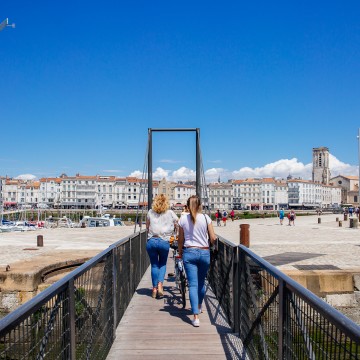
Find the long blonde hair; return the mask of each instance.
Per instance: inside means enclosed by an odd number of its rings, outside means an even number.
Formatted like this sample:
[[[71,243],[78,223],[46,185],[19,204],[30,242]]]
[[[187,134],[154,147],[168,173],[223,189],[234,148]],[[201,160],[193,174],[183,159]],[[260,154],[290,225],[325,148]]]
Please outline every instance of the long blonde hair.
[[[169,208],[169,202],[167,196],[163,194],[158,194],[154,199],[152,206],[152,210],[159,214],[166,212]]]
[[[201,201],[200,198],[196,195],[192,195],[194,196],[189,197],[187,201],[187,206],[189,210],[192,222],[195,224],[196,220],[196,215],[202,211]]]

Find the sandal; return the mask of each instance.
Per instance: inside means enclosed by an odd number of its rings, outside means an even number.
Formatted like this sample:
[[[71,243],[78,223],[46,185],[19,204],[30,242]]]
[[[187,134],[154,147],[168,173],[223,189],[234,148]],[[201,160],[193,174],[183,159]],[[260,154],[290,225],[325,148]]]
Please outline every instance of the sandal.
[[[157,290],[157,294],[158,298],[163,297],[164,294],[163,289],[162,287],[161,289],[159,289]]]
[[[156,288],[152,290],[152,295],[151,293],[152,298],[156,298],[157,296],[157,289]]]

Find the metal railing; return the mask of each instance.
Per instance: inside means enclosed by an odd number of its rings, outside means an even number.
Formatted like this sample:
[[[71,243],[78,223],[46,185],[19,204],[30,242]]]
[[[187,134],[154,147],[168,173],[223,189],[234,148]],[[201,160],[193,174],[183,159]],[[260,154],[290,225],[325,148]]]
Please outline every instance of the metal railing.
[[[149,265],[149,261],[146,251],[146,232],[142,231],[117,242],[48,288],[7,316],[0,321],[0,359],[105,359],[115,338],[115,330],[121,319],[142,277]]]
[[[212,260],[212,264],[209,276],[209,282],[234,331],[239,334],[244,346],[244,358],[257,359],[360,359],[360,327],[335,309],[267,262],[242,245],[237,246],[220,237],[217,247],[217,254]]]

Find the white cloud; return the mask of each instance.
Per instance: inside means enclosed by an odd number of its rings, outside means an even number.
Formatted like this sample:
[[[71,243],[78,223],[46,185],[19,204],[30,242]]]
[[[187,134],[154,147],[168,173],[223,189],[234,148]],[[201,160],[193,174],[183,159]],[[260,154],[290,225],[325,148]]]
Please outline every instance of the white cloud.
[[[143,174],[141,171],[137,170],[134,171],[127,176],[129,177],[133,177],[142,178]]]
[[[339,160],[334,156],[330,154],[329,155],[329,165],[331,174],[331,178],[341,174],[342,175],[350,175],[357,176],[359,175],[358,166],[348,164],[344,163]]]
[[[177,170],[173,171],[173,172],[171,176],[172,181],[180,181],[195,180],[196,176],[196,171],[193,170],[185,167],[182,167]]]
[[[225,181],[229,178],[231,177],[231,173],[227,170],[222,168],[211,168],[205,171],[205,177],[207,182],[217,182],[220,176],[220,182]]]
[[[28,180],[34,180],[38,178],[34,175],[30,174],[20,174],[22,175],[17,175],[19,176],[15,177],[15,179]]]
[[[170,171],[168,170],[166,170],[160,167],[157,167],[155,171],[154,173],[153,171],[153,179],[160,180],[164,178],[169,179],[169,175]]]
[[[286,178],[289,174],[294,177],[300,177],[304,179],[311,179],[312,173],[312,164],[304,164],[295,158],[292,159],[282,159],[265,165],[261,167],[252,168],[248,167],[241,168],[238,170],[232,172],[233,179],[256,178],[270,177],[281,178]]]
[[[296,158],[290,159],[282,159],[265,165],[260,167],[253,168],[249,167],[245,167],[232,171],[222,168],[211,168],[206,170],[205,173],[206,182],[217,182],[220,176],[221,183],[230,179],[261,178],[268,177],[282,178],[284,179],[289,175],[296,178],[301,178],[305,180],[311,180],[312,176],[312,163],[304,164]],[[153,178],[159,180],[165,177],[168,181],[179,181],[194,180],[196,177],[196,171],[185,167],[180,167],[179,169],[172,171],[158,167],[153,174]],[[334,156],[330,154],[329,159],[329,164],[332,178],[340,174],[345,175],[358,175],[358,166],[343,163]],[[136,170],[128,176],[142,177],[142,172]]]

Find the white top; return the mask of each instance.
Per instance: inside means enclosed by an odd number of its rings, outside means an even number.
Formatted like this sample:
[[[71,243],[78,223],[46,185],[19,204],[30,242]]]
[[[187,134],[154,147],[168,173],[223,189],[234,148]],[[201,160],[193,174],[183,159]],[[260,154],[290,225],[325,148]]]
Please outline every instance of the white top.
[[[170,240],[170,236],[174,234],[174,224],[178,221],[178,217],[172,210],[168,210],[164,213],[160,214],[156,213],[154,210],[150,209],[147,215],[147,219],[148,219],[150,223],[148,231],[148,239],[152,237],[158,237],[168,241]]]
[[[194,246],[201,247],[209,247],[208,232],[208,224],[212,222],[210,218],[207,214],[198,213],[196,217],[196,221],[193,225],[190,214],[182,215],[179,221],[179,226],[183,227],[184,233],[184,247]]]

